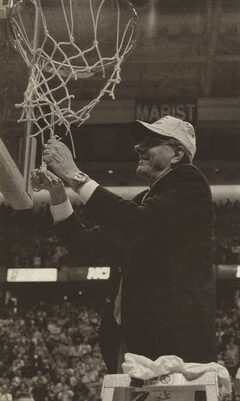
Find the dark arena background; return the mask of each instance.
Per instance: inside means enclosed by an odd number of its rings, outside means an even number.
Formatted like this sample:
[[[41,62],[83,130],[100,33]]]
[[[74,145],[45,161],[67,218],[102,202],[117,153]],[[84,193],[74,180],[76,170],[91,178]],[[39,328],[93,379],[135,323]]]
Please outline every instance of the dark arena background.
[[[135,119],[151,122],[169,114],[190,122],[195,126],[197,138],[197,151],[195,163],[206,176],[211,186],[215,209],[214,262],[217,288],[216,332],[217,344],[217,362],[229,369],[234,389],[233,400],[239,400],[240,392],[240,136],[240,0],[133,0],[138,17],[138,37],[135,47],[121,66],[121,81],[115,91],[115,101],[106,96],[97,104],[90,117],[80,128],[73,124],[71,130],[76,150],[76,162],[79,168],[102,185],[128,199],[142,190],[144,184],[137,178],[135,172],[137,157],[133,149],[134,141],[132,132]],[[35,401],[98,401],[106,368],[102,359],[98,343],[98,331],[102,309],[112,308],[122,266],[111,266],[103,259],[94,264],[87,259],[77,260],[69,253],[53,232],[47,194],[44,190],[33,194],[33,209],[16,210],[9,205],[4,195],[0,195],[0,401],[12,401],[21,393],[31,394]],[[0,136],[22,174],[41,163],[41,143],[37,138],[30,155],[26,155],[26,124],[17,122],[20,112],[14,105],[22,101],[29,74],[28,69],[12,43],[6,23],[4,1],[0,1]],[[89,103],[99,85],[99,77],[71,81],[71,89],[75,96],[75,105]],[[81,213],[73,192],[69,192],[73,207]],[[63,142],[70,145],[69,137],[64,137]],[[56,30],[61,29],[58,25],[56,12]]]

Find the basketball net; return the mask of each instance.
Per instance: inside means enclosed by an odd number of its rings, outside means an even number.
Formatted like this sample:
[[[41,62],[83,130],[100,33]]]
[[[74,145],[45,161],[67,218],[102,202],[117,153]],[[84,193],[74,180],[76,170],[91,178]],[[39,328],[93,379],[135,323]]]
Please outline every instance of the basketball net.
[[[17,0],[11,9],[9,20],[11,31],[13,32],[15,44],[30,70],[30,74],[27,88],[24,94],[24,99],[22,103],[15,105],[22,110],[19,122],[31,122],[34,126],[30,136],[40,136],[43,144],[49,136],[54,137],[58,126],[64,127],[64,133],[70,135],[71,141],[71,124],[80,126],[90,118],[91,112],[105,94],[114,99],[115,86],[120,83],[121,65],[126,55],[130,53],[135,44],[137,24],[137,14],[128,0],[111,0],[115,8],[115,17],[116,27],[115,32],[109,34],[114,36],[114,44],[113,54],[103,54],[99,37],[99,24],[101,13],[108,0],[78,0],[83,4],[88,4],[91,21],[85,29],[91,28],[91,44],[86,48],[82,48],[75,42],[75,28],[78,22],[74,10],[74,0],[58,0],[62,18],[65,24],[64,30],[67,34],[63,41],[58,41],[51,32],[49,28],[43,5],[46,0],[27,0],[33,7],[35,20],[34,27],[34,37],[30,39],[23,16],[24,1]],[[77,110],[73,110],[73,101],[74,97],[68,85],[74,80],[90,78],[96,73],[100,74],[104,83],[99,93],[85,105]],[[127,6],[129,17],[122,30],[121,23],[121,12],[120,3],[124,3],[125,11]],[[40,25],[42,33],[39,41],[39,29]]]

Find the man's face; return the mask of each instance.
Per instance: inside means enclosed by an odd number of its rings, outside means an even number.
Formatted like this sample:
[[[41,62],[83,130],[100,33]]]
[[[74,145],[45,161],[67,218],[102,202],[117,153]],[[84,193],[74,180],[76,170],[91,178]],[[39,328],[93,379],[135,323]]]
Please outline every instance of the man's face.
[[[152,184],[161,174],[169,169],[172,160],[175,154],[174,149],[169,143],[167,139],[163,139],[160,137],[150,133],[148,133],[139,144],[135,146],[135,150],[139,156],[139,164],[135,173],[150,184]]]

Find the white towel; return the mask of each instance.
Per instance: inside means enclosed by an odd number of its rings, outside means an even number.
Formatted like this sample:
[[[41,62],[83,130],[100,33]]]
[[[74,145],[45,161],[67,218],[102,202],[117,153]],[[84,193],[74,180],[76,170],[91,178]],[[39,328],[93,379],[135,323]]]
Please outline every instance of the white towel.
[[[231,396],[232,391],[231,380],[227,369],[221,365],[213,362],[204,364],[198,363],[186,363],[179,357],[172,355],[161,356],[154,361],[143,356],[129,353],[125,353],[125,362],[122,364],[123,372],[131,377],[144,380],[147,380],[161,376],[176,373],[181,373],[186,380],[190,381],[196,379],[205,373],[210,372],[216,372],[220,386],[220,392],[222,396]]]

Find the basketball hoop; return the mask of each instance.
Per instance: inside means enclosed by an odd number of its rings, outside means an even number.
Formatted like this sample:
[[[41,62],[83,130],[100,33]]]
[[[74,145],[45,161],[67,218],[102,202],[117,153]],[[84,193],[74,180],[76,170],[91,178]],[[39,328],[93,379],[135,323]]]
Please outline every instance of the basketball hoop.
[[[30,70],[29,82],[22,103],[15,105],[23,110],[19,122],[32,122],[34,129],[29,136],[40,136],[44,144],[47,136],[54,136],[56,127],[60,126],[64,127],[65,134],[71,135],[71,124],[81,126],[90,116],[91,112],[103,96],[107,95],[114,99],[115,86],[120,83],[121,65],[125,58],[135,46],[137,34],[137,15],[129,0],[15,0],[9,9],[8,22],[14,43]],[[71,91],[72,80],[87,79],[95,75],[102,81],[100,92],[84,106],[77,110],[73,108],[74,95]],[[113,29],[107,32],[106,23],[109,29],[109,15]]]

